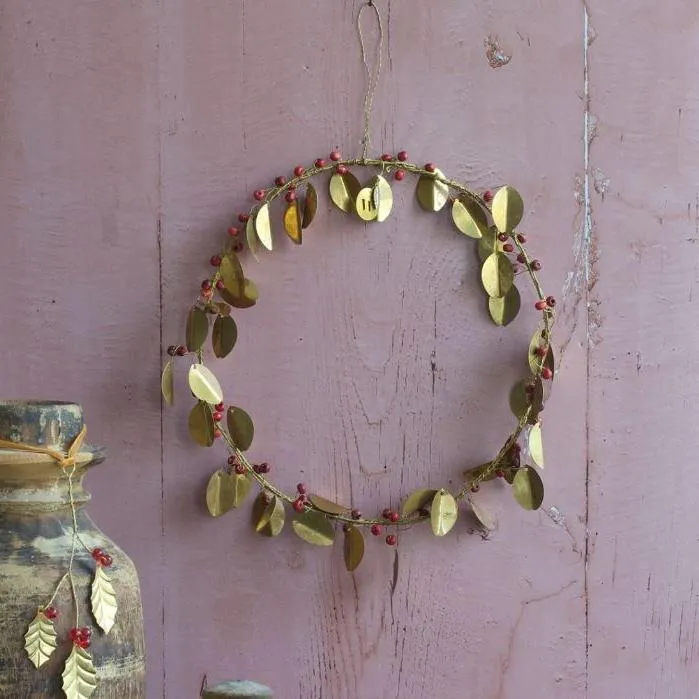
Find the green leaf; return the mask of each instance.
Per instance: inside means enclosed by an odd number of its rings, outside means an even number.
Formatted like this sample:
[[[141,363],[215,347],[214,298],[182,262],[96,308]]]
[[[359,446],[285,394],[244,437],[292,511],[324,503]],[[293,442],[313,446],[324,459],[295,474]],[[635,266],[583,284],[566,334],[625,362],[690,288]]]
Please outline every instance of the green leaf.
[[[208,335],[208,318],[205,312],[200,307],[193,307],[188,314],[186,326],[186,339],[187,349],[191,352],[199,351],[203,345]]]
[[[292,522],[292,527],[295,533],[301,538],[311,544],[319,546],[331,546],[334,540],[335,532],[333,525],[325,516],[318,512],[313,510],[306,510],[305,512],[299,513]]]
[[[241,408],[234,406],[230,406],[227,412],[227,423],[229,434],[236,447],[242,451],[245,451],[250,448],[254,437],[254,424],[249,414]]]
[[[217,358],[224,358],[232,351],[237,341],[238,333],[236,323],[232,317],[219,315],[214,322],[212,333],[212,345],[214,353]]]
[[[544,485],[536,470],[529,466],[525,466],[517,470],[513,480],[512,487],[514,496],[520,506],[527,510],[538,510],[542,503],[544,498]]]

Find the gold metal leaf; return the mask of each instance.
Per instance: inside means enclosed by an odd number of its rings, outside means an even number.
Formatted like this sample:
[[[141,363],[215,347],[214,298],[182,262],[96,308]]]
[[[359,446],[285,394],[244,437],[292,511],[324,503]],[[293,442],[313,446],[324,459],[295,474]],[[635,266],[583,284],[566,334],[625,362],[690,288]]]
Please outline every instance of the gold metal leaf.
[[[85,650],[74,644],[67,660],[62,674],[63,690],[67,699],[89,699],[97,688],[97,677],[91,655]]]
[[[505,233],[510,233],[519,223],[523,216],[524,208],[523,201],[519,193],[513,188],[509,186],[505,186],[497,191],[492,201],[491,208],[493,220],[499,231]]]
[[[452,209],[452,218],[459,231],[472,238],[479,239],[488,231],[488,224],[486,215],[481,206],[471,199],[462,196],[460,199],[455,200]]]
[[[354,209],[361,220],[368,222],[376,220],[378,212],[374,195],[374,189],[371,185],[360,190],[356,198]]]
[[[448,492],[442,489],[437,492],[432,500],[431,509],[431,523],[433,532],[435,536],[444,536],[452,529],[456,522],[458,515],[458,505],[454,497]]]
[[[218,314],[224,316],[229,316],[231,311],[231,307],[227,303],[221,302],[216,302],[215,304]]]
[[[301,226],[304,229],[308,228],[311,224],[316,215],[318,203],[317,192],[313,185],[309,182],[306,187],[303,211],[302,222]]]
[[[253,505],[252,520],[253,526],[256,532],[269,537],[274,537],[281,533],[285,522],[285,511],[283,501],[273,495],[268,495],[264,492],[260,492]]]
[[[427,507],[433,500],[437,492],[437,489],[420,489],[413,492],[406,500],[402,508],[402,516],[405,517],[419,510]]]
[[[285,231],[294,243],[298,244],[302,244],[302,220],[298,202],[299,201],[295,200],[286,207],[283,220]]]
[[[250,251],[255,260],[259,262],[259,255],[258,255],[260,243],[255,227],[255,222],[253,217],[251,215],[246,224],[246,240]]]
[[[482,527],[487,531],[494,531],[497,527],[497,519],[484,507],[472,497],[470,497],[469,501],[473,514]]]
[[[361,189],[361,185],[355,176],[348,172],[344,174],[335,173],[331,178],[329,185],[329,192],[332,202],[340,209],[345,212],[350,213],[355,210],[355,204],[358,194]]]
[[[101,565],[97,565],[92,583],[91,600],[91,609],[96,622],[106,635],[113,627],[118,609],[116,596],[110,579],[104,569]]]
[[[531,427],[528,438],[528,447],[531,458],[536,465],[543,469],[544,467],[544,457],[541,427],[539,422]]]
[[[351,526],[345,531],[344,544],[344,559],[347,570],[351,572],[355,570],[361,562],[364,555],[365,545],[364,538],[360,530],[356,527]]]
[[[533,336],[529,346],[528,355],[528,360],[531,370],[534,374],[538,374],[542,367],[548,367],[555,376],[555,363],[553,350],[550,344],[547,333],[545,328],[540,328]],[[548,347],[547,353],[543,358],[538,356],[536,352],[540,347]]]
[[[212,333],[212,345],[214,353],[217,358],[224,358],[231,352],[237,342],[238,332],[236,323],[232,317],[218,315],[214,322]]]
[[[186,326],[186,340],[187,348],[191,353],[200,350],[206,339],[208,334],[208,318],[205,312],[200,307],[193,307],[188,314]]]
[[[309,497],[310,502],[318,509],[330,514],[343,515],[348,513],[351,508],[346,507],[315,494],[310,494]]]
[[[531,378],[519,381],[512,389],[510,393],[510,407],[513,413],[519,420],[523,419],[527,410],[531,405],[531,410],[527,422],[534,425],[538,420],[539,414],[543,408],[544,394],[542,380],[538,377],[529,377]]]
[[[482,264],[488,257],[495,252],[503,252],[503,243],[500,242],[497,237],[497,229],[493,226],[485,231],[482,236],[478,241],[478,254]]]
[[[512,485],[513,493],[515,498],[522,508],[529,510],[537,510],[543,502],[544,496],[544,486],[542,481],[536,470],[529,466],[524,466],[516,471]]]
[[[227,425],[230,438],[238,449],[245,451],[250,448],[254,437],[254,424],[249,414],[241,408],[234,406],[229,406],[227,413]]]
[[[212,474],[206,489],[206,501],[209,512],[213,517],[221,516],[233,508],[239,507],[249,493],[252,485],[250,477],[246,474],[230,474],[221,469]]]
[[[241,264],[238,257],[235,252],[230,251],[223,257],[219,268],[219,272],[224,283],[226,290],[231,294],[235,296],[242,294],[243,287],[245,276]]]
[[[218,293],[227,303],[236,308],[242,309],[254,306],[258,297],[258,291],[256,285],[249,279],[245,279],[243,289],[241,294],[237,296],[229,293],[227,289],[221,289]]]
[[[255,229],[258,239],[267,250],[271,251],[273,248],[269,204],[264,204],[259,209],[255,217]]]
[[[319,546],[331,546],[334,540],[335,531],[331,522],[322,514],[316,511],[310,510],[306,510],[305,512],[299,513],[292,522],[292,526],[295,533],[301,538],[311,544]]]
[[[393,194],[391,186],[385,178],[379,175],[374,179],[373,192],[373,196],[377,214],[376,217],[377,222],[382,222],[386,220],[390,214],[393,206]]]
[[[190,413],[188,421],[188,426],[189,434],[196,443],[204,447],[209,447],[213,445],[214,441],[214,424],[212,415],[210,410],[206,403],[199,401],[194,407]]]
[[[449,189],[447,185],[437,180],[436,176],[444,177],[443,173],[439,170],[435,170],[435,173],[430,175],[424,174],[418,180],[416,191],[416,195],[419,203],[422,208],[428,211],[440,211],[446,204],[449,198]]]
[[[164,367],[161,378],[161,390],[163,397],[167,404],[172,405],[174,401],[174,388],[173,365],[173,360],[169,360]]]
[[[503,297],[497,298],[488,296],[488,307],[491,318],[496,325],[501,326],[509,325],[517,316],[521,307],[521,298],[518,289],[514,283]]]
[[[214,405],[223,401],[223,393],[219,382],[211,370],[203,364],[193,364],[190,368],[188,374],[188,382],[190,389],[196,398],[207,403]]]
[[[53,622],[46,617],[40,610],[31,622],[25,635],[25,649],[29,658],[37,669],[47,662],[57,647],[57,636]]]
[[[514,280],[514,272],[512,264],[506,255],[501,253],[494,253],[487,258],[483,264],[481,272],[481,278],[484,288],[489,296],[498,298],[503,296],[509,291],[513,284]]]

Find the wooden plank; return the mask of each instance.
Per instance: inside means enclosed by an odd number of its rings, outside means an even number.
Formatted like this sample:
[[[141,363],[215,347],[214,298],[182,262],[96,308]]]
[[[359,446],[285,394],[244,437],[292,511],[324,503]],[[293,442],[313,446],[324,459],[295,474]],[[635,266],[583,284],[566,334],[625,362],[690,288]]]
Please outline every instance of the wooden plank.
[[[696,344],[699,338],[696,316],[697,251],[699,223],[698,164],[699,84],[693,62],[699,28],[697,7],[679,1],[659,6],[629,2],[607,3],[589,2],[592,43],[589,50],[591,110],[597,126],[590,153],[590,170],[594,225],[591,304],[592,359],[591,364],[590,438],[589,696],[690,699],[696,696],[699,682],[699,646],[696,514],[698,495],[694,448],[695,418],[698,402]]]

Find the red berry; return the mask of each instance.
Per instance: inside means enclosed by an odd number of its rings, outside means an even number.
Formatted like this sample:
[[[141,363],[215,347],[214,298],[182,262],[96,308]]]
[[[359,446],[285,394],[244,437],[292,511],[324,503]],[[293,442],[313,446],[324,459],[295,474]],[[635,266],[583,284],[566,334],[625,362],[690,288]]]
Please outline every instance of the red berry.
[[[215,429],[214,432],[214,438],[217,439],[221,438],[222,434],[220,430],[219,429]]]
[[[395,534],[391,534],[386,537],[386,544],[390,546],[395,546],[397,543],[397,537]]]
[[[212,286],[211,280],[207,279],[201,282],[201,289],[205,291],[207,291],[211,290]]]
[[[474,493],[479,491],[480,489],[480,488],[479,484],[473,484],[470,491]]]
[[[535,271],[540,271],[542,267],[542,263],[538,260],[534,259],[531,263],[531,268]]]
[[[341,165],[337,165],[336,170],[337,173],[343,175],[347,173],[348,171],[348,167],[343,164],[339,164]]]
[[[258,201],[262,201],[264,199],[265,195],[265,191],[261,189],[257,189],[253,194],[254,199]]]
[[[499,233],[497,237],[500,242],[507,242],[507,241],[509,237],[506,233]]]
[[[236,464],[235,469],[234,469],[236,474],[239,475],[243,475],[246,471],[246,470],[243,464]]]
[[[546,301],[547,305],[552,308],[556,306],[556,301],[555,297],[551,296],[547,296]]]
[[[522,244],[526,243],[526,236],[523,234],[519,233],[518,235],[517,233],[517,238],[518,242]]]
[[[274,182],[277,187],[281,187],[285,185],[287,181],[286,177],[282,176],[277,176],[279,177],[276,177]]]
[[[258,473],[263,474],[269,473],[270,469],[270,467],[268,463],[265,462],[258,465]]]
[[[82,637],[77,643],[78,646],[83,649],[86,649],[90,647],[91,642],[89,639]]]
[[[221,290],[225,288],[225,284],[222,279],[218,279],[216,283],[216,288],[217,290]]]
[[[495,475],[499,478],[504,478],[505,474],[506,473],[502,470],[497,470]]]
[[[399,513],[394,511],[390,511],[388,515],[388,519],[393,523],[395,523],[399,521],[400,517]]]
[[[397,159],[402,162],[403,162],[407,161],[408,157],[407,151],[403,150],[397,154]]]
[[[553,375],[552,370],[548,367],[544,367],[541,372],[541,377],[545,380],[549,380],[551,379]]]
[[[50,620],[57,618],[58,614],[58,610],[54,607],[53,606],[49,606],[43,609],[43,615],[48,619],[52,619]]]
[[[225,408],[225,404],[222,402],[220,402],[215,405],[215,410],[218,411],[223,411]]]
[[[395,180],[400,181],[402,181],[405,177],[405,171],[401,170],[397,170],[394,175]]]
[[[432,163],[428,163],[424,165],[424,170],[430,173],[434,173],[436,169],[435,165]]]
[[[534,354],[539,357],[542,358],[546,356],[548,352],[548,347],[545,345],[540,345],[534,350]]]
[[[113,561],[112,557],[110,555],[106,554],[105,555],[101,557],[100,562],[103,567],[109,567],[112,565]]]
[[[91,555],[93,559],[98,560],[104,555],[104,553],[103,549],[99,548],[95,548],[91,551]]]
[[[387,153],[383,153],[381,157],[381,160],[386,162],[390,162],[393,160],[393,156]]]
[[[183,346],[178,346],[176,350],[176,354],[179,356],[184,356],[187,352],[186,348]]]
[[[219,255],[215,255],[210,258],[210,264],[215,267],[217,267],[221,265],[222,260],[220,256]]]
[[[242,241],[240,240],[236,240],[238,241],[235,241],[231,248],[235,253],[239,253],[243,250],[244,246]]]
[[[380,536],[382,533],[382,526],[379,524],[373,524],[370,530],[373,536]]]
[[[322,168],[326,166],[326,161],[321,158],[317,158],[315,162],[315,167],[318,168]]]
[[[540,300],[535,303],[535,306],[536,310],[542,311],[546,309],[547,305],[545,300]]]
[[[304,501],[300,498],[297,498],[292,504],[293,509],[297,512],[301,512],[305,509],[305,505]]]
[[[82,634],[80,633],[79,629],[74,627],[70,629],[69,634],[70,639],[75,642],[80,638]]]
[[[233,465],[237,463],[237,457],[233,455],[232,455],[228,457],[227,461],[228,465]]]
[[[514,250],[514,246],[510,243],[506,243],[503,247],[503,251],[507,253],[512,253]]]
[[[177,349],[177,347],[173,345],[172,345],[168,347],[167,354],[170,356],[175,356]]]
[[[295,191],[291,190],[290,190],[286,193],[285,197],[286,201],[290,203],[296,200],[296,195]]]
[[[249,219],[250,218],[248,214],[246,214],[242,213],[244,214],[239,214],[238,218],[239,222],[243,223],[247,223],[247,222]]]
[[[227,232],[230,237],[235,237],[239,235],[240,231],[237,227],[232,226],[228,228]]]
[[[525,257],[524,253],[519,253],[517,257],[517,261],[522,264],[526,263],[526,255]]]
[[[307,492],[307,486],[303,483],[299,483],[297,486],[297,492],[301,495],[305,495]]]
[[[352,509],[351,513],[351,517],[356,520],[361,519],[362,515],[361,511],[360,511],[356,509]]]
[[[295,176],[298,177],[302,176],[305,172],[305,167],[304,169],[301,165],[295,167],[293,172]]]
[[[342,159],[341,151],[335,150],[331,152],[329,156],[331,160],[336,162]]]
[[[494,195],[493,194],[490,190],[484,192],[483,196],[483,200],[487,203],[491,201],[492,201]]]
[[[218,411],[215,411],[213,414],[213,418],[215,422],[220,422],[223,417],[223,413]]]
[[[389,516],[391,512],[390,508],[385,508],[382,512],[382,518],[385,519],[389,519]]]

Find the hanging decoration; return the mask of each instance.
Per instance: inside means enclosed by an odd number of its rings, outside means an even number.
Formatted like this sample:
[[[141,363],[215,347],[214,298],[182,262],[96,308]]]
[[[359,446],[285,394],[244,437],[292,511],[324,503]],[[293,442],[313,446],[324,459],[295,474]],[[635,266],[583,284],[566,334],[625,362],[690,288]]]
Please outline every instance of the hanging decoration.
[[[365,553],[365,532],[395,547],[400,530],[426,521],[436,537],[446,536],[456,525],[462,503],[469,507],[483,527],[492,528],[492,519],[471,497],[485,482],[500,478],[512,487],[514,499],[527,510],[541,507],[544,490],[538,471],[544,464],[540,414],[555,371],[551,337],[555,299],[543,291],[538,275],[542,264],[526,250],[527,237],[518,229],[524,213],[524,202],[516,190],[507,185],[494,192],[479,192],[446,176],[434,163],[420,165],[410,161],[406,151],[368,157],[370,114],[381,65],[382,27],[378,10],[372,2],[363,5],[358,16],[360,42],[369,84],[365,98],[363,151],[360,157],[346,159],[338,149],[308,165],[297,165],[289,176],[278,176],[271,185],[253,191],[254,206],[239,215],[222,250],[211,257],[212,273],[201,283],[200,294],[187,316],[183,343],[169,347],[161,384],[165,402],[173,403],[173,363],[181,356],[189,362],[188,385],[197,401],[189,413],[189,435],[202,448],[222,442],[230,451],[226,466],[212,473],[206,492],[206,505],[215,518],[243,505],[255,485],[259,491],[252,505],[252,525],[256,532],[272,538],[282,531],[290,513],[292,530],[298,537],[315,546],[332,546],[339,524],[344,535],[344,561],[349,572],[357,569]],[[391,179],[400,187],[410,177],[415,179],[415,195],[421,208],[430,215],[448,212],[457,231],[476,246],[481,263],[480,279],[487,298],[489,317],[496,326],[508,326],[522,309],[518,283],[525,278],[533,287],[539,322],[526,353],[526,374],[513,388],[508,399],[517,423],[491,461],[465,471],[459,488],[419,489],[405,500],[400,511],[388,509],[368,517],[351,504],[339,504],[312,492],[306,483],[298,483],[295,493],[284,492],[271,481],[269,463],[252,463],[246,455],[254,440],[254,422],[243,407],[224,401],[222,386],[205,363],[205,345],[209,338],[214,357],[223,358],[235,349],[238,333],[233,313],[257,304],[259,291],[244,269],[239,257],[245,246],[258,262],[262,250],[271,251],[281,230],[299,246],[316,217],[320,199],[315,183],[325,177],[328,197],[339,212],[365,224],[381,223],[393,215],[394,201]],[[369,70],[361,28],[362,10],[372,8],[380,30],[379,55],[375,71]]]

